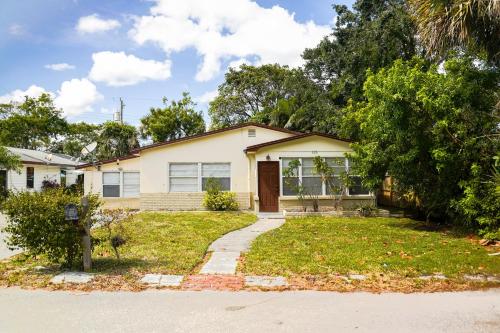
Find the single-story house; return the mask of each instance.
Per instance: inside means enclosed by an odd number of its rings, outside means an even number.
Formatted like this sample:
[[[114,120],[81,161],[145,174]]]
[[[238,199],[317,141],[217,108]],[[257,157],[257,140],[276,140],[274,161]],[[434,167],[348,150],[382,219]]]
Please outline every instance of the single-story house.
[[[53,181],[68,186],[77,183],[78,174],[82,174],[82,172],[74,170],[80,163],[70,156],[67,155],[19,148],[4,147],[13,154],[18,156],[22,163],[22,167],[16,171],[12,170],[8,171],[4,169],[0,166],[0,191],[4,190],[21,191],[27,190],[32,191],[41,191],[43,180]]]
[[[241,209],[249,209],[265,212],[276,212],[291,207],[299,207],[300,203],[285,179],[282,171],[291,159],[300,159],[301,165],[297,179],[301,179],[304,186],[314,187],[321,206],[332,202],[331,197],[318,176],[314,175],[312,162],[315,155],[340,163],[336,166],[343,170],[349,169],[349,163],[344,154],[351,151],[348,140],[344,140],[331,135],[316,133],[300,133],[281,128],[277,128],[255,123],[246,123],[174,140],[147,145],[133,151],[129,156],[82,165],[77,168],[84,170],[84,189],[86,193],[99,193],[108,207],[124,207],[146,210],[203,210],[202,202],[207,179],[216,177],[224,189],[236,193],[237,200]],[[375,203],[373,194],[362,188],[360,178],[354,177],[354,183],[343,200],[343,205],[351,207]]]

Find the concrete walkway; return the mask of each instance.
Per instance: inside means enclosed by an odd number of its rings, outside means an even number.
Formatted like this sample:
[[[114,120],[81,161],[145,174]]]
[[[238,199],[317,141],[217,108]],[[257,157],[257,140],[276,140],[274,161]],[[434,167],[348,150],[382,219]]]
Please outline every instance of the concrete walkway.
[[[18,253],[22,252],[22,250],[17,250],[13,251],[9,250],[6,243],[5,242],[8,236],[6,233],[2,232],[2,230],[6,225],[6,219],[4,215],[0,213],[0,260],[8,258]]]
[[[200,274],[235,274],[237,265],[241,252],[245,252],[249,250],[252,241],[261,234],[281,226],[285,221],[284,216],[277,214],[260,214],[257,222],[245,228],[228,233],[211,244],[208,250],[213,252],[208,262],[201,268]]]

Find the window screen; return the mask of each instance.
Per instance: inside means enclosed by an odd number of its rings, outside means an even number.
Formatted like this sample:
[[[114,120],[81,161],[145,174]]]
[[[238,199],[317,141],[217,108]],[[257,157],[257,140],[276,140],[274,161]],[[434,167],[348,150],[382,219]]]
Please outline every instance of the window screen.
[[[169,184],[170,192],[198,192],[198,163],[176,163],[174,164],[170,164],[169,169]]]
[[[120,197],[120,173],[118,172],[103,172],[103,197]]]
[[[226,191],[230,191],[230,181],[231,183],[230,174],[230,163],[203,163],[202,166],[202,190],[205,191],[206,189],[206,184],[208,179],[212,178],[219,182],[220,186],[221,186],[221,190]]]
[[[140,173],[138,172],[124,172],[123,175],[123,196],[126,197],[139,197],[140,189]]]

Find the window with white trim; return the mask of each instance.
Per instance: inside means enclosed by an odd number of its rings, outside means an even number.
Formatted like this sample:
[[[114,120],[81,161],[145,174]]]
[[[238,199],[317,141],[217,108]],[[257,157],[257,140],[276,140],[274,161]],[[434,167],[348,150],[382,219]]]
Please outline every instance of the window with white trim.
[[[110,172],[102,172],[102,193],[103,197],[124,197],[128,198],[139,197],[140,193],[140,172],[124,171],[125,172],[117,171]]]
[[[362,186],[362,178],[358,176],[354,175],[350,176],[351,182],[351,184],[348,190],[349,191],[349,195],[367,195],[370,193],[369,190]],[[353,169],[353,162],[349,159],[348,164],[349,169]]]
[[[315,195],[331,195],[331,188],[340,188],[341,182],[340,175],[348,171],[349,169],[349,162],[346,158],[340,157],[324,158],[328,165],[334,169],[334,173],[333,184],[329,186],[323,183],[320,176],[315,173],[313,158],[299,158],[287,157],[281,159],[282,167],[282,195],[287,196],[294,196],[297,194],[296,190],[298,184],[302,184],[305,192]],[[366,195],[370,194],[369,190],[363,187],[361,183],[361,177],[357,176],[350,176],[353,183],[348,190],[348,195]],[[296,171],[297,174],[287,177],[286,176],[284,170],[289,167],[289,163],[294,160],[298,160],[301,164]]]
[[[202,170],[201,174],[202,178],[202,191],[206,191],[206,184],[208,179],[212,178],[216,180],[219,184],[222,191],[230,191],[230,163],[202,163]]]
[[[230,191],[231,185],[231,175],[230,163],[171,163],[169,166],[169,192],[194,192],[205,191],[205,187],[208,179],[212,178],[218,181],[223,191]]]
[[[103,197],[120,197],[120,172],[104,172],[102,173],[103,181]]]
[[[302,178],[302,184],[306,193],[313,195],[323,195],[322,180],[319,175],[315,173],[314,166],[313,158],[301,158]]]
[[[342,157],[335,157],[331,158],[324,158],[329,167],[333,168],[333,178],[330,185],[325,185],[325,191],[326,195],[339,194],[341,185],[341,181],[340,176],[347,171],[346,159]],[[333,189],[333,194],[332,192]]]
[[[289,167],[289,163],[296,159],[294,158],[284,158],[280,161],[282,161],[282,189],[283,195],[287,196],[296,195],[296,188],[299,183],[300,177],[299,172],[300,174],[300,166],[298,170],[294,170],[294,174],[286,176],[284,173],[285,169]]]
[[[138,172],[123,172],[123,197],[139,197],[140,193],[140,173]]]
[[[198,180],[199,176],[198,171],[198,163],[174,163],[169,165],[169,186],[170,192],[198,192]]]

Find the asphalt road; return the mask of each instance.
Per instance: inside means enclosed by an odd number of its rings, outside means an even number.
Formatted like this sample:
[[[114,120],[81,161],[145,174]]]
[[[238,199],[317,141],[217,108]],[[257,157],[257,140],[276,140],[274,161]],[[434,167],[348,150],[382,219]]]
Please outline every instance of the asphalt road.
[[[36,291],[25,291],[17,289],[0,289],[0,332],[299,332],[495,332],[500,332],[500,291],[418,294],[387,294],[312,292],[197,292],[173,291],[150,291],[138,293],[120,292],[103,292],[81,293]]]

